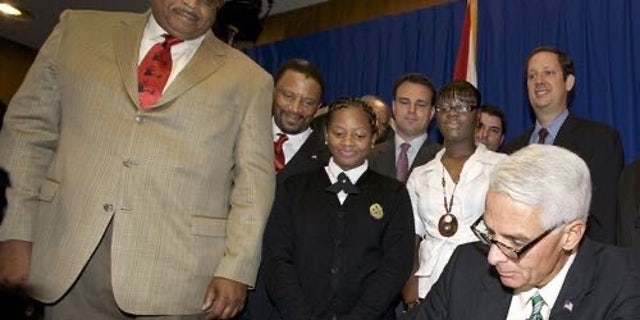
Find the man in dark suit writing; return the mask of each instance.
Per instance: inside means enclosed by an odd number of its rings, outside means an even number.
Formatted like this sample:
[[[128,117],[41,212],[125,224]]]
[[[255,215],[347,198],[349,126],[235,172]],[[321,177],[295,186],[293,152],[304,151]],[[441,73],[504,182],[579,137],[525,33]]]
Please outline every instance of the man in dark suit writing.
[[[408,319],[534,319],[538,320],[559,319],[638,319],[640,315],[640,270],[631,250],[597,243],[584,237],[591,193],[590,174],[585,162],[572,152],[559,147],[534,144],[527,147],[501,162],[492,174],[484,214],[471,228],[480,241],[458,247],[438,281],[422,303]]]

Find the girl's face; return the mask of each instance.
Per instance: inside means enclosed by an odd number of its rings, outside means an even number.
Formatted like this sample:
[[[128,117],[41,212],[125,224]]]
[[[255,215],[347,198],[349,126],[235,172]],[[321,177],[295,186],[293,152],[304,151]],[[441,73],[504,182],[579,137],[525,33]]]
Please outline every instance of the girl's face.
[[[437,112],[436,116],[439,129],[445,140],[445,142],[475,141],[475,130],[477,126],[478,116],[477,110],[474,105],[472,110],[466,112],[462,111],[450,110],[447,112]],[[438,105],[453,107],[460,106],[469,106],[470,104],[457,99],[446,99],[439,101]]]
[[[369,118],[365,112],[361,108],[355,107],[348,107],[341,109],[335,110],[328,120],[325,137],[329,150],[333,157],[335,163],[344,171],[357,167],[363,164],[369,153],[375,140],[372,130]]]

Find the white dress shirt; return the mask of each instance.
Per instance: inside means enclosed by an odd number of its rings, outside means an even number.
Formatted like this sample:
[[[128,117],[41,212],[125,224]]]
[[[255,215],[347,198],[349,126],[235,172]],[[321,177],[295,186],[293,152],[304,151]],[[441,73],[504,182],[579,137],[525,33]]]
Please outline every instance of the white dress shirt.
[[[440,275],[456,247],[461,244],[472,242],[477,240],[470,227],[484,211],[485,203],[485,197],[489,183],[489,176],[498,162],[508,156],[491,151],[481,144],[465,163],[462,169],[454,197],[451,213],[457,218],[458,224],[457,232],[452,237],[443,237],[438,230],[438,223],[441,216],[445,213],[442,182],[443,172],[446,183],[446,193],[448,202],[452,194],[455,184],[441,162],[445,149],[440,150],[430,162],[414,169],[407,182],[407,186],[412,204],[416,235],[422,238],[419,249],[419,268],[417,272],[419,287],[419,297],[424,298]]]
[[[568,259],[564,265],[551,281],[541,288],[533,288],[526,291],[514,293],[506,320],[520,320],[527,319],[531,314],[533,306],[531,302],[531,298],[537,291],[545,302],[541,310],[541,314],[545,320],[548,320],[552,308],[556,301],[570,267],[575,259],[576,254],[574,252]],[[573,308],[573,302],[569,301],[563,301],[563,308]]]
[[[337,178],[340,173],[344,172],[351,182],[355,185],[364,172],[368,169],[368,162],[366,159],[363,164],[359,166],[346,171],[341,168],[334,162],[333,157],[331,157],[328,164],[325,168],[325,170],[330,180],[331,184],[336,183],[338,178]],[[340,204],[343,204],[346,199],[348,195],[345,191],[340,191],[337,195]]]
[[[205,36],[205,34],[197,38],[176,44],[171,47],[172,65],[172,70],[163,91],[163,94],[176,77],[184,68],[191,59],[201,44]],[[168,33],[157,22],[152,13],[144,28],[139,53],[138,66],[142,61],[148,52],[156,43],[161,43],[166,39],[162,36]]]
[[[284,142],[283,147],[282,145],[285,159],[285,165],[291,160],[306,141],[308,137],[312,134],[313,130],[309,127],[304,131],[297,134],[287,134],[288,140]],[[284,134],[276,124],[272,116],[272,122],[273,142],[277,141],[279,138],[279,134]]]

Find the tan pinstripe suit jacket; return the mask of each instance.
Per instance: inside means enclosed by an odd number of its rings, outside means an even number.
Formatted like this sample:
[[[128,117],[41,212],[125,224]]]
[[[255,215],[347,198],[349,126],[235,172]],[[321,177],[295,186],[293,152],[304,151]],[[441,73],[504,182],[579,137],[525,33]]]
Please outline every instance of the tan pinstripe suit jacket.
[[[111,219],[113,224],[112,257],[112,281],[116,300],[123,310],[136,314],[185,314],[198,312],[208,284],[214,275],[253,285],[258,268],[263,230],[273,198],[274,180],[270,114],[273,84],[270,76],[245,56],[208,34],[192,59],[169,87],[153,111],[140,111],[137,107],[136,63],[143,29],[149,14],[113,13],[85,11],[68,11],[63,14],[60,22],[42,48],[20,89],[11,102],[0,138],[0,164],[9,172],[13,187],[7,191],[9,203],[5,222],[0,228],[0,240],[13,239],[31,240],[34,244],[29,283],[31,295],[45,302],[56,301],[67,291],[89,259]]]

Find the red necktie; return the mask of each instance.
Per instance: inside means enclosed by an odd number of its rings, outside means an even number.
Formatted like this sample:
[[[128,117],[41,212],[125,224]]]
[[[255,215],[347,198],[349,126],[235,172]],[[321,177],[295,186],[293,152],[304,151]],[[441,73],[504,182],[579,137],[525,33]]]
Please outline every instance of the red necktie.
[[[275,155],[274,162],[276,173],[278,173],[284,169],[285,165],[285,158],[283,148],[283,144],[288,140],[288,136],[287,135],[282,133],[278,133],[279,137],[277,141],[274,141],[274,151]]]
[[[160,98],[171,72],[172,66],[171,47],[176,44],[182,42],[182,40],[171,35],[166,34],[162,36],[166,39],[161,43],[155,44],[147,53],[138,67],[138,83],[139,101],[141,108],[146,109],[150,107],[157,102]]]
[[[540,144],[545,144],[546,137],[547,137],[549,133],[547,129],[543,128],[541,128],[538,133],[538,139],[537,143]]]
[[[396,179],[402,182],[406,182],[408,175],[409,170],[408,165],[408,159],[407,152],[411,145],[405,142],[400,145],[401,151],[398,157],[396,164]]]

